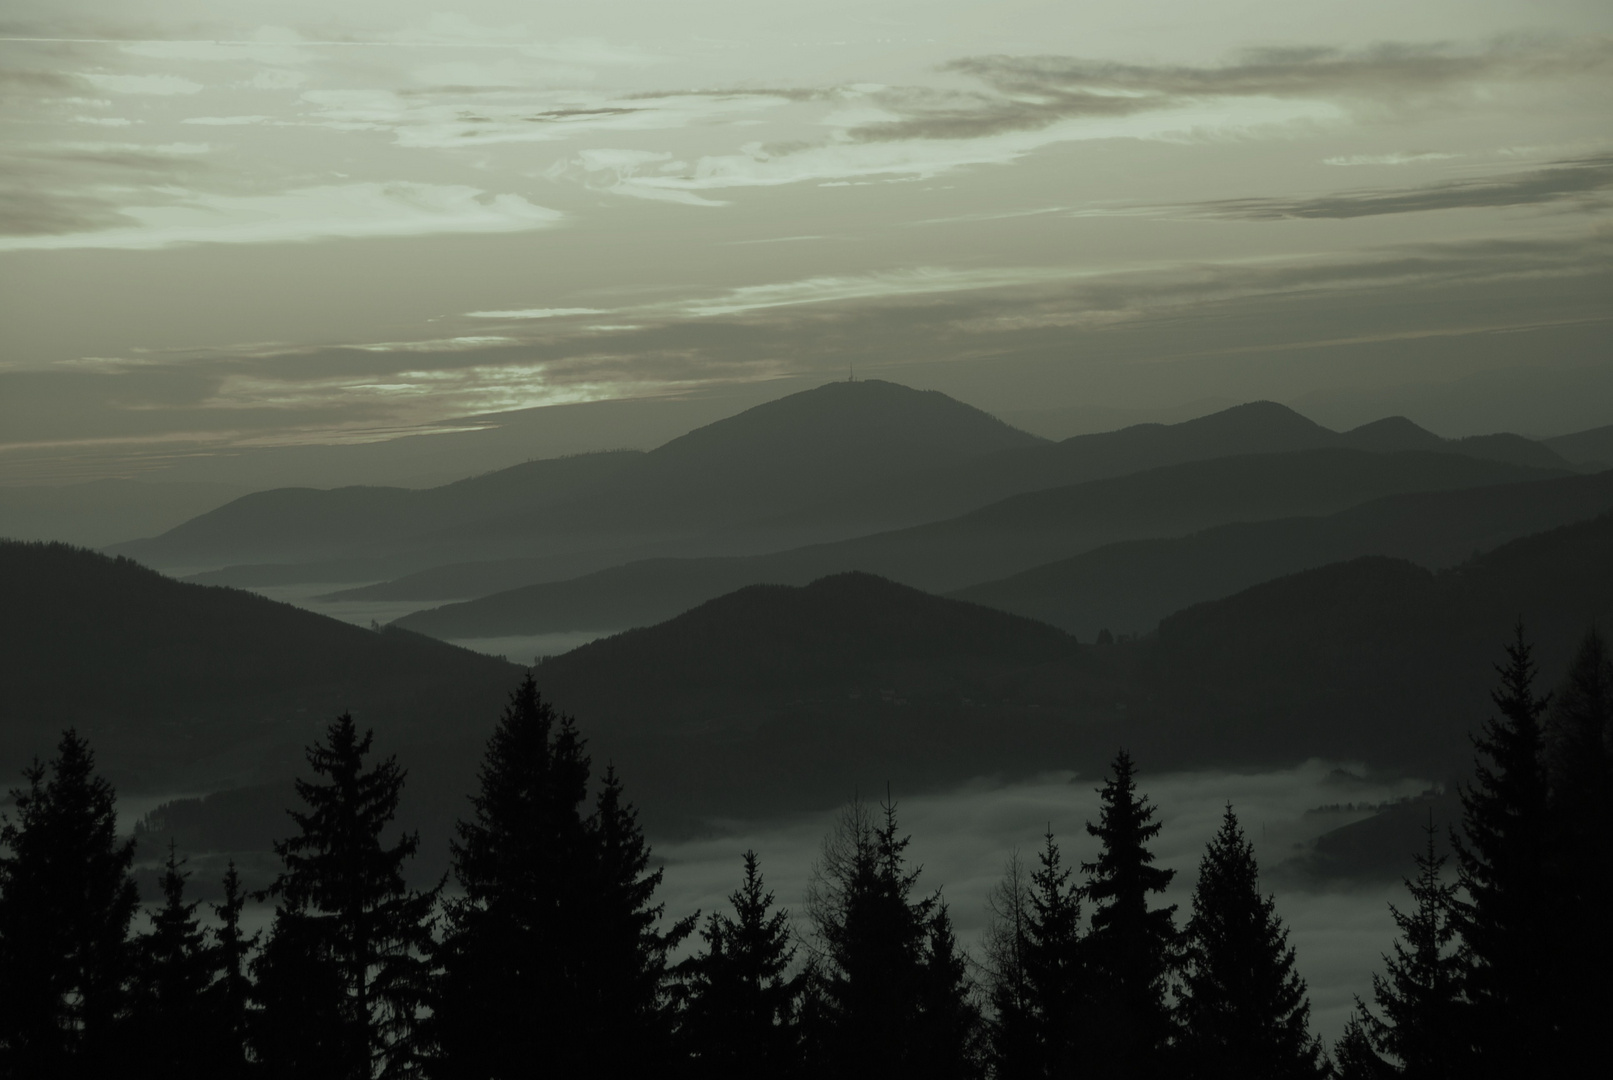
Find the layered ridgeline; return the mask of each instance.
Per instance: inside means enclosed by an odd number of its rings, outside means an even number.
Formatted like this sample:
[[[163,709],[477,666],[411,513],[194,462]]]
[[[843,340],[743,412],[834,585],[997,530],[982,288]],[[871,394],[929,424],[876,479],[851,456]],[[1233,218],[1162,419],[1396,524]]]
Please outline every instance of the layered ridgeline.
[[[283,489],[242,498],[151,540],[119,546],[119,552],[161,567],[328,560],[338,564],[304,572],[349,575],[363,561],[428,565],[458,559],[528,556],[674,541],[792,512],[922,468],[939,467],[1044,442],[944,395],[881,382],[835,383],[776,400],[691,432],[647,453],[594,454],[535,462],[421,492],[395,488]]]
[[[1213,458],[1018,495],[950,520],[761,556],[639,561],[571,580],[533,585],[405,616],[398,625],[440,638],[467,638],[617,628],[652,624],[745,584],[803,584],[828,574],[860,570],[934,592],[958,589],[1129,538],[1178,536],[1221,524],[1330,513],[1390,494],[1485,487],[1544,480],[1562,473],[1523,465],[1420,450],[1385,452],[1331,448]],[[1566,518],[1540,512],[1537,528],[1583,517],[1610,504],[1581,498]],[[1288,569],[1327,562],[1300,548]],[[1282,566],[1255,581],[1283,572]]]
[[[58,544],[0,542],[0,581],[5,581],[5,603],[0,606],[0,649],[7,677],[0,681],[0,773],[12,777],[70,726],[93,738],[106,771],[129,793],[201,790],[288,777],[301,761],[302,746],[336,714],[350,710],[396,739],[438,740],[464,730],[485,733],[518,669],[503,661],[392,628],[366,630],[241,591],[179,583],[132,562]]]
[[[154,538],[116,549],[153,565],[177,568],[233,567],[218,583],[257,584],[291,581],[339,581],[433,569],[432,574],[373,591],[366,598],[459,598],[573,575],[643,557],[755,553],[944,519],[1019,493],[1224,456],[1327,448],[1442,452],[1544,468],[1566,468],[1568,463],[1545,447],[1511,435],[1446,441],[1403,421],[1384,422],[1339,435],[1273,403],[1255,403],[1178,425],[1151,424],[1049,444],[940,394],[877,381],[833,384],[785,397],[691,432],[649,452],[542,461],[427,491],[374,488],[280,490],[246,497]]]
[[[556,703],[587,718],[595,738],[647,792],[645,803],[698,816],[828,805],[847,791],[894,781],[908,791],[991,773],[1013,775],[1063,767],[1091,770],[1121,740],[1164,768],[1278,765],[1320,756],[1438,777],[1458,771],[1467,753],[1466,733],[1487,708],[1484,675],[1515,620],[1524,618],[1547,676],[1555,680],[1585,629],[1613,614],[1613,515],[1512,542],[1443,573],[1383,557],[1351,560],[1279,579],[1169,617],[1149,638],[1109,645],[1082,644],[1037,623],[931,596],[868,575],[842,575],[804,587],[756,586],[719,598],[659,626],[620,634],[548,660],[536,671]]]
[[[855,790],[923,791],[984,775],[1017,776],[1066,767],[1093,771],[1121,741],[1164,768],[1280,765],[1320,756],[1418,775],[1448,775],[1466,759],[1466,733],[1487,708],[1484,691],[1497,643],[1521,614],[1539,647],[1543,676],[1554,681],[1583,630],[1613,615],[1613,515],[1515,541],[1441,574],[1398,560],[1369,557],[1292,575],[1170,616],[1151,637],[1105,645],[1079,642],[1049,625],[855,573],[799,587],[757,586],[729,594],[663,624],[596,642],[538,666],[543,693],[579,717],[597,761],[615,761],[658,833],[689,827],[704,819],[831,807]],[[129,795],[235,790],[165,810],[163,828],[195,852],[268,843],[304,744],[340,710],[376,727],[412,772],[403,820],[435,842],[474,773],[475,751],[517,675],[515,667],[396,630],[369,632],[233,590],[188,586],[92,553],[35,545],[6,545],[4,578],[27,585],[0,614],[11,667],[3,704],[9,768],[16,770],[69,723],[93,734],[105,765]]]

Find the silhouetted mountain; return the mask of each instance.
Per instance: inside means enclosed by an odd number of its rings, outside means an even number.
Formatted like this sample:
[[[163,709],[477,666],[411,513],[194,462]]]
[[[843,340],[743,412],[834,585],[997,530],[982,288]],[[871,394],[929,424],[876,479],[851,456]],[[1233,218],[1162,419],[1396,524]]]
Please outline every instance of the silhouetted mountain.
[[[127,791],[181,791],[290,776],[301,763],[301,748],[335,715],[347,709],[385,732],[389,741],[440,737],[459,728],[486,731],[518,672],[510,664],[399,630],[368,631],[236,590],[181,584],[132,562],[61,545],[4,542],[0,544],[0,579],[6,583],[6,603],[0,607],[0,649],[8,673],[0,686],[0,773],[13,777],[33,755],[45,753],[67,725],[91,737],[104,768]]]
[[[452,638],[618,628],[652,623],[719,594],[750,583],[802,584],[828,574],[857,569],[930,590],[946,590],[1013,572],[1120,539],[1179,535],[1224,522],[1326,513],[1389,493],[1478,486],[1553,475],[1534,469],[1455,455],[1423,453],[1381,454],[1357,450],[1325,449],[1285,454],[1260,454],[1175,465],[1137,474],[1015,496],[953,520],[763,556],[633,563],[569,581],[531,586],[405,616],[397,625],[435,636]]]
[[[752,587],[711,602],[668,622],[595,642],[539,666],[539,683],[560,706],[587,718],[596,751],[615,759],[661,813],[736,815],[831,804],[849,789],[894,780],[909,790],[987,774],[1098,767],[1119,739],[1160,768],[1280,765],[1319,756],[1444,777],[1460,770],[1470,754],[1465,735],[1488,713],[1491,663],[1520,613],[1538,644],[1544,678],[1556,679],[1586,627],[1613,614],[1613,514],[1513,542],[1450,571],[1435,573],[1401,560],[1370,557],[1289,576],[1174,615],[1150,638],[1110,645],[1079,645],[1047,627],[925,595],[864,574],[841,575],[804,588]]]
[[[18,540],[54,540],[89,546],[102,546],[154,534],[171,528],[240,496],[246,488],[239,485],[197,482],[149,482],[125,479],[105,479],[73,484],[0,487],[0,536]]]
[[[1602,427],[1542,440],[1543,445],[1573,463],[1600,468],[1613,468],[1613,424]]]
[[[597,484],[641,456],[637,451],[616,451],[531,462],[426,490],[383,487],[349,487],[333,489],[283,488],[246,495],[153,538],[116,545],[110,550],[156,566],[203,565],[220,562],[287,562],[363,555],[383,558],[409,546],[410,538],[468,525],[483,524],[509,513],[511,505],[540,509]]]
[[[1395,556],[1435,569],[1453,565],[1474,554],[1515,538],[1595,516],[1613,507],[1612,472],[1482,488],[1388,496],[1329,516],[1225,525],[1185,537],[1122,542],[949,594],[953,597],[1036,618],[1088,639],[1102,629],[1130,632],[1150,630],[1165,615],[1189,605],[1227,595],[1275,577],[1365,555]]]

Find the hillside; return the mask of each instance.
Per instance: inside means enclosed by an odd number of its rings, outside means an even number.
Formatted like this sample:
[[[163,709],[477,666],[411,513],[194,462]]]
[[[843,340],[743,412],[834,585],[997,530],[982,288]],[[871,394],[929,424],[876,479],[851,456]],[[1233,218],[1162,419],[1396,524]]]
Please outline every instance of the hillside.
[[[76,726],[91,737],[105,770],[126,792],[190,790],[289,777],[301,763],[301,747],[343,709],[382,730],[389,742],[451,738],[488,729],[519,671],[501,661],[398,630],[368,631],[240,591],[179,583],[131,562],[61,545],[0,542],[0,576],[7,601],[0,609],[0,655],[5,655],[7,676],[0,684],[0,773],[12,778],[35,754],[46,755],[64,726]]]
[[[396,625],[443,638],[608,629],[654,623],[705,599],[752,583],[802,584],[828,574],[859,569],[924,589],[947,590],[998,577],[1123,539],[1187,534],[1220,523],[1332,512],[1388,493],[1481,486],[1554,475],[1525,467],[1453,455],[1413,451],[1388,455],[1358,450],[1326,449],[1283,454],[1259,454],[1194,462],[1013,497],[949,521],[763,556],[636,562],[566,581],[536,585],[407,615]]]
[[[1123,632],[1150,631],[1161,618],[1180,608],[1226,595],[1279,576],[1366,555],[1393,556],[1437,570],[1515,538],[1595,516],[1613,508],[1613,470],[1599,474],[1478,488],[1388,496],[1332,515],[1226,525],[1184,537],[1129,541],[1110,545],[1001,579],[961,589],[949,595],[1048,622],[1089,640],[1102,629]]]
[[[850,789],[897,781],[908,791],[989,774],[1021,775],[1051,768],[1096,769],[1123,742],[1154,768],[1279,765],[1319,756],[1436,778],[1461,772],[1471,755],[1465,736],[1487,715],[1494,662],[1520,613],[1536,643],[1545,686],[1560,677],[1576,641],[1593,622],[1613,614],[1613,514],[1524,538],[1442,574],[1386,557],[1359,559],[1285,577],[1167,618],[1153,637],[1106,646],[1079,644],[1039,624],[924,595],[866,575],[842,575],[799,588],[753,586],[659,625],[601,640],[539,666],[539,683],[558,704],[584,718],[596,747],[620,763],[648,804],[686,815],[774,812],[832,804]]]
[[[1613,424],[1602,427],[1542,440],[1543,444],[1553,451],[1571,462],[1587,467],[1602,468],[1613,468]]]

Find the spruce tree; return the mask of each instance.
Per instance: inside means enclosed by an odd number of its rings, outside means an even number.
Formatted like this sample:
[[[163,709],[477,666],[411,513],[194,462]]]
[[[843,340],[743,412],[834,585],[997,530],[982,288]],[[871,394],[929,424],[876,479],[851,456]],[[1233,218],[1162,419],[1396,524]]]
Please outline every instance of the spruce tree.
[[[1463,898],[1456,906],[1457,926],[1466,949],[1465,996],[1470,1006],[1468,1036],[1477,1054],[1476,1069],[1485,1076],[1519,1076],[1538,1066],[1552,1040],[1558,1008],[1549,972],[1547,853],[1550,839],[1541,719],[1549,700],[1533,694],[1535,666],[1520,623],[1507,650],[1507,663],[1496,666],[1501,682],[1491,696],[1499,715],[1491,718],[1476,739],[1475,782],[1461,791],[1464,814],[1463,836],[1453,837]]]
[[[1088,878],[1082,893],[1095,904],[1088,941],[1093,1002],[1091,1052],[1096,1069],[1145,1079],[1162,1075],[1172,1026],[1166,998],[1168,973],[1174,960],[1177,936],[1173,920],[1175,905],[1150,909],[1148,896],[1165,891],[1175,872],[1153,866],[1154,856],[1147,846],[1160,832],[1153,805],[1136,791],[1134,763],[1123,749],[1112,763],[1112,775],[1101,788],[1100,822],[1087,825],[1088,833],[1102,842],[1097,861],[1081,865]]]
[[[619,1068],[652,1070],[663,1065],[671,1052],[672,1016],[667,955],[694,926],[691,918],[662,933],[657,928],[662,909],[651,902],[662,875],[648,871],[649,849],[613,771],[608,770],[593,813],[585,815],[591,766],[573,722],[542,700],[530,675],[513,694],[489,742],[470,819],[459,824],[452,851],[455,875],[465,895],[448,905],[448,927],[438,955],[442,973],[433,998],[434,1076],[483,1078],[525,1076],[539,1060],[559,1075],[579,1075],[593,1067],[606,1046]]]
[[[969,1030],[937,1052],[929,1020],[941,1015],[968,1024],[967,983],[959,980],[947,916],[937,896],[910,900],[920,870],[908,870],[904,854],[910,839],[899,835],[894,804],[886,802],[880,825],[862,802],[853,802],[825,843],[809,894],[808,907],[815,931],[816,1014],[819,1024],[812,1032],[817,1068],[848,1077],[967,1074],[975,1068],[976,1032]]]
[[[383,844],[397,809],[406,774],[392,757],[366,768],[374,733],[359,734],[348,713],[328,725],[325,742],[308,748],[307,759],[318,780],[297,780],[297,791],[307,809],[290,812],[299,832],[274,846],[284,868],[269,892],[278,900],[270,938],[258,962],[258,993],[267,1025],[257,1041],[256,1052],[273,1073],[359,1078],[400,1076],[414,1070],[419,1055],[415,1029],[425,1001],[435,893],[408,890],[402,871],[419,844],[413,833]]]
[[[1363,1020],[1366,1011],[1357,998],[1357,1009],[1349,1020],[1342,1036],[1334,1045],[1332,1068],[1335,1080],[1390,1080],[1398,1075],[1398,1071],[1384,1060],[1376,1051],[1369,1031],[1370,1021]]]
[[[1221,826],[1202,859],[1183,942],[1182,979],[1177,1010],[1180,1074],[1198,1080],[1239,1080],[1246,1077],[1292,1080],[1320,1075],[1320,1044],[1308,1031],[1310,1009],[1305,984],[1294,968],[1295,954],[1269,895],[1261,895],[1255,854],[1229,803]]]
[[[607,765],[589,829],[595,845],[591,889],[580,930],[591,949],[592,960],[581,969],[580,992],[593,1011],[586,1020],[591,1041],[625,1040],[617,1055],[624,1067],[647,1071],[664,1068],[672,1056],[675,1013],[669,993],[669,954],[693,931],[698,915],[687,916],[664,931],[659,928],[665,905],[652,902],[663,877],[663,870],[649,870],[651,853],[633,807],[625,800],[621,782],[612,766]]]
[[[1000,1077],[1048,1077],[1069,1075],[1083,1058],[1087,978],[1079,890],[1069,882],[1073,873],[1065,866],[1051,830],[1045,833],[1039,868],[1026,881],[1016,855],[991,904],[995,923],[988,932],[988,966],[995,1019],[992,1031],[993,1074]]]
[[[221,1078],[246,1075],[250,1016],[248,1007],[254,990],[248,975],[248,958],[257,941],[258,934],[247,935],[242,931],[241,918],[246,899],[235,864],[231,859],[224,874],[222,903],[212,905],[218,924],[213,930],[214,977],[209,992],[218,1029],[219,1049],[216,1075]]]
[[[1435,853],[1435,831],[1430,812],[1425,852],[1416,856],[1417,879],[1405,883],[1414,903],[1409,913],[1390,906],[1399,934],[1393,945],[1393,956],[1385,956],[1386,975],[1373,974],[1373,992],[1382,1017],[1361,1010],[1376,1048],[1396,1058],[1407,1080],[1452,1080],[1467,1073],[1460,1009],[1463,959],[1457,947],[1454,914],[1458,886],[1441,880],[1446,857]]]
[[[1552,844],[1548,856],[1553,906],[1549,939],[1551,979],[1562,988],[1557,1045],[1563,1061],[1585,1060],[1599,1052],[1608,1015],[1613,1014],[1613,929],[1607,916],[1613,908],[1613,754],[1613,664],[1602,636],[1594,629],[1585,636],[1549,712],[1546,739]]]
[[[131,1050],[155,1075],[212,1075],[218,1068],[221,1046],[220,1016],[212,1007],[210,991],[216,961],[196,913],[198,902],[185,900],[185,885],[188,877],[172,843],[160,882],[164,903],[151,917],[151,929],[135,941],[137,974],[130,1014]]]
[[[24,771],[27,788],[13,791],[16,817],[0,825],[0,1075],[65,1077],[114,1075],[120,1067],[118,1040],[128,1005],[126,987],[134,966],[127,934],[139,900],[130,872],[134,842],[117,838],[115,794],[109,782],[95,774],[93,755],[86,741],[68,729],[48,770],[37,762]]]
[[[788,911],[774,908],[774,894],[765,890],[754,850],[744,853],[744,878],[739,888],[728,897],[735,916],[713,913],[701,933],[706,949],[692,963],[688,1005],[684,1019],[684,1036],[699,1075],[715,1079],[762,1076],[789,1078],[803,1071],[798,1019],[799,980],[788,974],[795,956]]]

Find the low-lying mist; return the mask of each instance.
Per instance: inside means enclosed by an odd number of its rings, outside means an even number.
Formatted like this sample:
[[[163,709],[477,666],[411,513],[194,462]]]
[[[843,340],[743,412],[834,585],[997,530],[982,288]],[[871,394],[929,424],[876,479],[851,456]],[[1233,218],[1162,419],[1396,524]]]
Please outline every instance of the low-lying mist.
[[[1395,934],[1387,903],[1404,895],[1401,886],[1378,883],[1320,888],[1275,870],[1321,833],[1370,815],[1370,810],[1316,810],[1320,807],[1379,803],[1424,792],[1429,782],[1410,778],[1361,778],[1358,768],[1313,760],[1290,770],[1258,773],[1198,772],[1139,775],[1139,787],[1156,806],[1163,829],[1153,847],[1159,864],[1178,871],[1165,902],[1178,904],[1177,925],[1185,924],[1200,857],[1230,800],[1253,843],[1311,993],[1313,1028],[1330,1042],[1342,1033],[1355,995],[1369,996],[1372,976]],[[948,793],[906,798],[894,791],[902,831],[913,837],[908,853],[914,866],[924,867],[917,891],[941,890],[962,941],[974,948],[988,920],[987,899],[1014,848],[1033,866],[1045,831],[1051,828],[1069,866],[1095,857],[1098,844],[1083,827],[1098,814],[1100,776],[1050,773],[1031,782],[1008,784],[982,780]],[[804,901],[812,867],[836,813],[820,813],[770,821],[726,823],[717,836],[657,846],[656,855],[666,864],[662,897],[669,919],[695,911],[727,910],[727,896],[740,880],[740,856],[748,847],[757,850],[768,885],[806,933]],[[867,792],[861,797],[878,802],[885,792]]]

